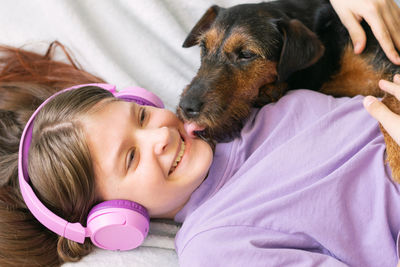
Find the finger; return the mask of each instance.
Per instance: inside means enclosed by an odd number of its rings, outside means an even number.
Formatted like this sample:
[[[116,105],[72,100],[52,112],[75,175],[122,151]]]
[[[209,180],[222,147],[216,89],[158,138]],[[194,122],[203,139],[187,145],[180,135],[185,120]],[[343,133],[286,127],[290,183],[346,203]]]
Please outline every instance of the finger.
[[[385,129],[394,140],[400,145],[400,127],[397,126],[400,125],[400,116],[399,116],[391,111],[381,102],[372,96],[365,97],[363,102],[364,106],[371,116],[378,120]]]
[[[398,55],[396,51],[388,29],[381,16],[372,15],[368,14],[364,18],[366,21],[370,26],[375,37],[378,41],[384,52],[389,59],[391,61],[395,64],[400,64],[400,58],[398,58]]]
[[[353,44],[355,54],[356,53],[357,54],[361,53],[364,49],[366,44],[366,35],[359,21],[352,13],[348,12],[349,13],[342,14],[338,14],[343,24],[346,28],[349,34]]]
[[[400,100],[400,88],[399,84],[395,84],[397,83],[399,79],[398,75],[395,75],[394,80],[396,80],[396,83],[385,80],[380,80],[379,83],[379,87],[386,92],[396,97],[396,99]]]
[[[400,31],[398,30],[400,27],[400,9],[395,3],[389,2],[388,5],[383,6],[382,15],[382,17],[387,28],[389,32],[390,37],[392,40],[394,47],[394,56],[395,58],[393,63],[398,64],[400,64],[400,57],[398,51],[397,53],[395,49],[396,47],[399,51],[400,49]]]
[[[391,36],[394,43],[397,49],[400,51],[400,31],[398,30],[400,27],[400,8],[395,2],[391,1],[389,1],[388,5],[384,5],[384,11],[383,16],[386,23],[389,27]]]

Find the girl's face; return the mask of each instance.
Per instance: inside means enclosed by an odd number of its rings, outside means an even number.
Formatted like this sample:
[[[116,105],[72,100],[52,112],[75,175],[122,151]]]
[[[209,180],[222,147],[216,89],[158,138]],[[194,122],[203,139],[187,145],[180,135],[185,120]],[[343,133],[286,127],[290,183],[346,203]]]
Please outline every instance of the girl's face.
[[[90,152],[93,159],[97,190],[103,200],[124,199],[138,202],[147,208],[151,217],[167,217],[172,218],[184,205],[192,193],[202,182],[206,176],[212,161],[213,156],[211,147],[203,140],[191,137],[185,132],[183,124],[174,113],[168,110],[145,106],[141,106],[132,102],[116,101],[104,102],[100,109],[86,116],[83,120],[84,127]]]

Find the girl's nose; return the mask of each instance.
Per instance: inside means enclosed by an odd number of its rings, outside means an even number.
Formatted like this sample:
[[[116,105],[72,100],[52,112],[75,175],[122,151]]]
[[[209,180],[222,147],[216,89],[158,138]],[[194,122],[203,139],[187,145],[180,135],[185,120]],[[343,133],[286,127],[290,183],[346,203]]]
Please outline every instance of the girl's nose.
[[[154,129],[154,130],[152,134],[154,139],[154,152],[156,155],[160,155],[164,153],[165,153],[172,141],[173,135],[171,131],[173,130],[166,127],[160,127],[162,128]]]

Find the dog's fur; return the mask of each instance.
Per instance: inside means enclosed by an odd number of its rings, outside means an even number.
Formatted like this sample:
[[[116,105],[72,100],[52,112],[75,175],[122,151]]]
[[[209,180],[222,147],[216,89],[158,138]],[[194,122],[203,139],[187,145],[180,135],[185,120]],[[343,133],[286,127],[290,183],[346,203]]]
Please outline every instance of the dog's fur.
[[[279,0],[272,2],[238,5],[230,8],[210,7],[190,32],[182,46],[189,47],[199,44],[201,48],[201,65],[197,74],[182,93],[178,109],[179,116],[186,121],[191,121],[207,128],[199,134],[220,141],[227,141],[238,135],[244,121],[249,114],[252,107],[259,107],[277,100],[288,90],[299,88],[306,88],[337,96],[353,96],[358,94],[384,96],[378,85],[379,79],[392,79],[395,73],[400,73],[400,67],[393,64],[387,59],[367,24],[362,23],[367,35],[367,47],[361,55],[354,55],[349,35],[327,0]],[[400,180],[400,150],[398,146],[382,128],[387,146],[388,158],[394,177]],[[387,95],[383,101],[395,112],[400,114],[400,105],[393,96]]]

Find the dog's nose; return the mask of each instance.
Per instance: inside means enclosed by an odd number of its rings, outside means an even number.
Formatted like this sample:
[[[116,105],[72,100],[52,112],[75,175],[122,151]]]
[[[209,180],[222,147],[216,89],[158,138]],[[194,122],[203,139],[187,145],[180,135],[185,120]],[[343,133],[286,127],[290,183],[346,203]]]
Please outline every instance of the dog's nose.
[[[179,106],[180,108],[184,113],[187,118],[196,118],[198,117],[203,106],[203,102],[200,99],[196,98],[185,98],[185,97],[180,101]]]

